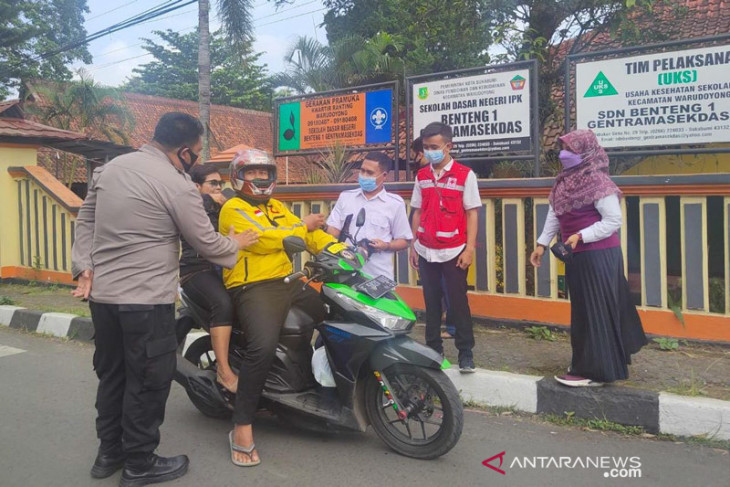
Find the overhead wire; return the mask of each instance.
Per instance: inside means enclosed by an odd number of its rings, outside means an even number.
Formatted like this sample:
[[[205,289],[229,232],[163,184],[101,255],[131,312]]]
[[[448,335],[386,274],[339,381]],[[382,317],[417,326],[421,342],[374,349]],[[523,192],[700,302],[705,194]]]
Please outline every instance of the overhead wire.
[[[81,39],[42,53],[38,55],[36,59],[41,59],[53,56],[88,43],[96,39],[120,30],[125,29],[181,8],[196,2],[197,0],[169,0],[159,5],[111,26],[96,32]]]
[[[253,27],[262,27],[311,14],[326,10],[326,7],[320,8],[274,20],[263,24],[255,25]],[[105,69],[124,62],[152,55],[153,54],[148,52],[95,67],[89,70],[93,72],[103,69]],[[261,20],[275,16],[318,1],[319,0],[311,0],[300,5],[254,19],[254,23]],[[156,22],[193,12],[193,10],[179,13],[160,18],[148,19],[140,22],[138,24]],[[122,50],[128,49],[145,43],[142,42],[110,51],[96,57],[101,57]],[[197,27],[197,25],[178,30],[178,32],[183,32]]]

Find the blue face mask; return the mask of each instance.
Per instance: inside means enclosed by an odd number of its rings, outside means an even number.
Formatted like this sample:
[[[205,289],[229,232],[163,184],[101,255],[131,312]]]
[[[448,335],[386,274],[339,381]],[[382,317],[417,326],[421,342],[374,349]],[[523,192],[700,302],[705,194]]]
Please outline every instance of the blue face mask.
[[[443,149],[438,150],[424,150],[424,158],[432,165],[437,165],[442,162],[445,156]]]
[[[365,192],[371,192],[375,190],[377,186],[376,178],[369,178],[358,175],[358,182],[361,188]]]

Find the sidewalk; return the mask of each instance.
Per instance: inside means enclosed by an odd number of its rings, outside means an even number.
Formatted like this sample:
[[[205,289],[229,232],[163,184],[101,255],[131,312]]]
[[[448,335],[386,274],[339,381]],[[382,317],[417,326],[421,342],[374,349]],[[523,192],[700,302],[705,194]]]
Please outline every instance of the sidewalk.
[[[567,333],[552,331],[556,341],[536,340],[523,330],[479,327],[475,328],[475,362],[478,368],[477,373],[461,375],[455,367],[447,372],[465,400],[491,406],[504,407],[531,413],[549,413],[561,416],[569,414],[577,418],[605,420],[631,426],[641,426],[649,432],[689,436],[701,435],[718,440],[730,440],[730,347],[698,344],[680,344],[677,351],[661,351],[654,341],[637,354],[630,368],[631,379],[622,383],[599,388],[570,388],[559,385],[552,377],[563,373],[570,363],[570,345]],[[66,313],[51,313],[4,305],[0,307],[0,325],[84,341],[91,341],[93,329],[90,319]],[[445,340],[445,356],[455,364],[457,353],[452,340]],[[422,343],[424,327],[418,324],[411,336]]]

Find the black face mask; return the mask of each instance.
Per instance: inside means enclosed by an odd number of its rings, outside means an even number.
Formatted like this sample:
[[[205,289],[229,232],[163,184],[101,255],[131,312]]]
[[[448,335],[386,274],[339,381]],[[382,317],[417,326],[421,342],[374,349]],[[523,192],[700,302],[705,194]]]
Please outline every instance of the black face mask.
[[[177,151],[177,156],[182,165],[185,172],[189,173],[192,168],[195,164],[199,156],[199,155],[194,153],[189,147],[182,147]],[[187,149],[190,155],[190,159],[191,159],[190,163],[186,163],[182,157],[182,152]]]

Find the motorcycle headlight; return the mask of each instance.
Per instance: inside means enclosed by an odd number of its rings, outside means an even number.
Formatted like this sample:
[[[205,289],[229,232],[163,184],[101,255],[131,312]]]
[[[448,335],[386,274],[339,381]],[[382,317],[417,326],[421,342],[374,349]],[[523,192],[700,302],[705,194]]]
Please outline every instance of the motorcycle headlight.
[[[370,318],[379,324],[383,327],[392,331],[404,331],[408,330],[414,321],[400,317],[374,307],[367,305],[341,293],[337,293],[339,298],[346,302],[355,309],[364,313]]]

